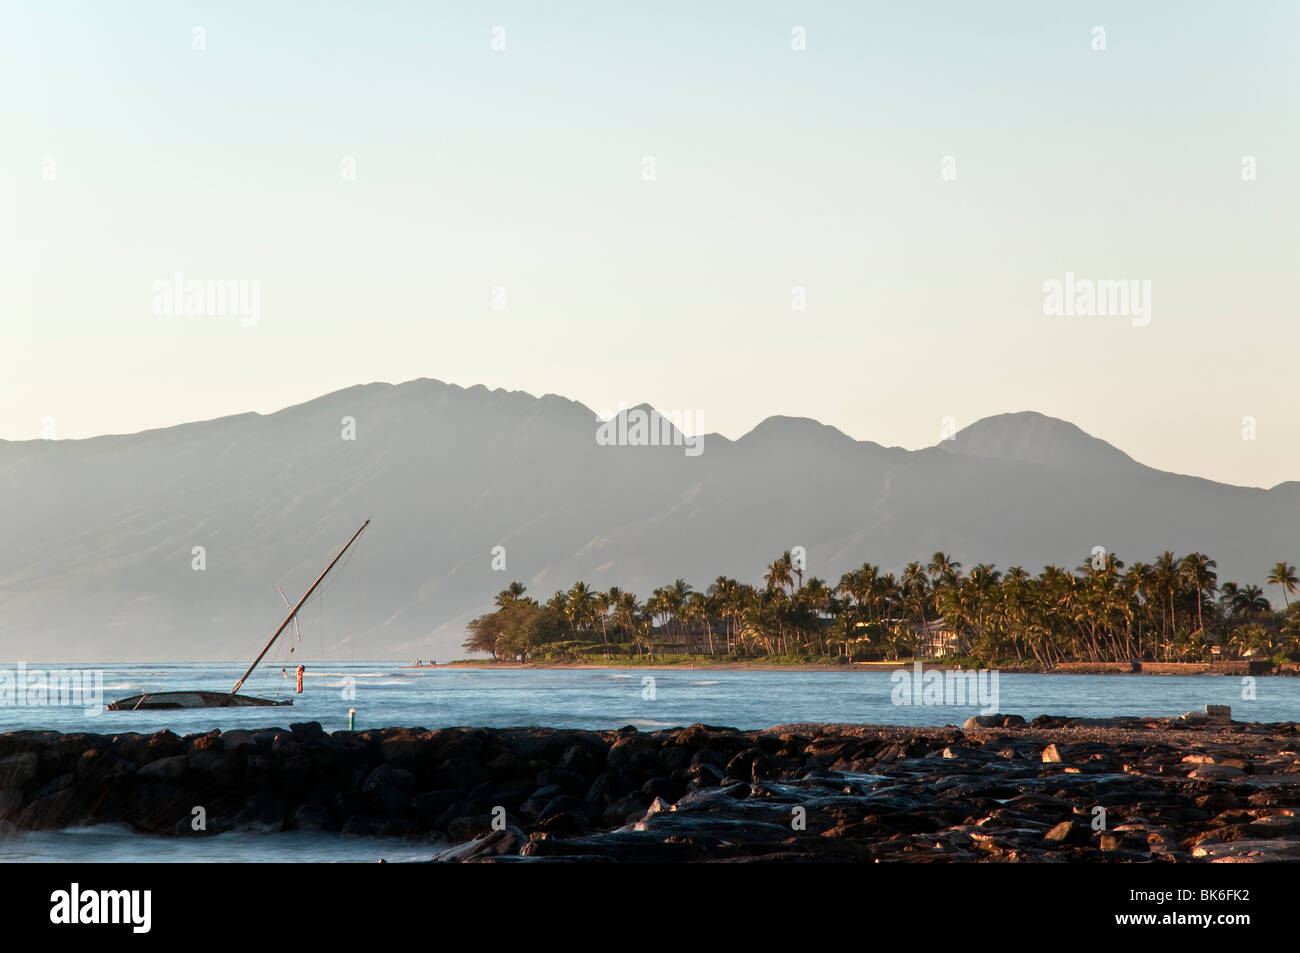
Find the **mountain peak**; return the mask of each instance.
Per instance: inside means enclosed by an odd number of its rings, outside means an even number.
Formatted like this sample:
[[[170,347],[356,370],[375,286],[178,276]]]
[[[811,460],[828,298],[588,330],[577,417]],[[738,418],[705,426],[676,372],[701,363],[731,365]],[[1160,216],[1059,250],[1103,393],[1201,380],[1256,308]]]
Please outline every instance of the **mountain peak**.
[[[834,427],[811,418],[781,415],[772,415],[763,420],[740,439],[745,440],[758,439],[764,441],[772,441],[822,439],[850,443],[854,442],[850,437]]]
[[[1073,423],[1032,411],[1022,411],[983,418],[964,428],[951,439],[942,441],[937,446],[943,450],[973,456],[1013,460],[1066,469],[1085,469],[1090,471],[1138,466],[1132,458],[1105,441],[1090,435]]]

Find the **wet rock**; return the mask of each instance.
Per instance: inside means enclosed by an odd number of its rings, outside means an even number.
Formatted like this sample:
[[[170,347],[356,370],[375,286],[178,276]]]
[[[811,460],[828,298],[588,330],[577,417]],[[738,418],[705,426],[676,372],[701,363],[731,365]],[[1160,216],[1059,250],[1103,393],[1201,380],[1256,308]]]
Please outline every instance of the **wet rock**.
[[[138,772],[140,777],[163,782],[169,784],[175,784],[181,781],[189,772],[189,758],[185,755],[174,755],[155,760],[144,765]]]
[[[706,787],[716,787],[721,783],[724,773],[719,767],[709,763],[697,763],[692,765],[689,774],[691,784]]]
[[[980,728],[1020,727],[1026,725],[1025,719],[1018,715],[1009,715],[1008,714],[984,714],[972,716],[966,720],[963,726],[964,731]]]
[[[325,832],[337,829],[329,810],[322,806],[305,804],[298,807],[294,814],[292,823],[294,828],[301,831]]]
[[[25,799],[21,790],[10,788],[0,790],[0,819],[9,822],[17,818],[25,803]]]
[[[385,786],[395,788],[404,793],[408,793],[414,790],[415,782],[414,776],[408,771],[385,764],[377,767],[368,775],[362,786],[362,795],[367,794]]]
[[[483,763],[485,768],[496,779],[513,778],[526,771],[526,764],[518,755],[506,748],[499,746],[495,746],[487,751],[487,756]]]
[[[1070,820],[1065,820],[1055,825],[1043,836],[1046,841],[1061,845],[1073,845],[1080,846],[1089,844],[1091,840],[1091,832],[1089,828]]]
[[[1225,811],[1242,807],[1242,800],[1230,792],[1220,792],[1216,791],[1199,797],[1195,801],[1197,806],[1213,814],[1219,814]]]
[[[538,774],[536,779],[538,787],[557,787],[566,794],[576,797],[584,797],[590,785],[589,779],[576,772],[563,768],[552,768]]]
[[[465,862],[507,856],[518,856],[528,841],[527,835],[517,827],[511,826],[501,830],[489,831],[465,843],[439,851],[432,859],[439,862]]]
[[[557,785],[548,785],[536,789],[521,806],[520,811],[522,816],[532,819],[537,818],[551,801],[564,794],[564,790]]]
[[[409,768],[416,764],[425,753],[423,741],[416,733],[408,729],[398,729],[380,743],[380,754],[385,763],[396,768]],[[453,757],[456,755],[443,755]]]
[[[20,829],[60,829],[83,824],[88,818],[87,807],[80,794],[73,789],[69,788],[32,801],[19,813],[16,823]]]
[[[587,746],[574,744],[568,747],[562,756],[557,766],[562,769],[570,771],[586,778],[594,777],[600,770],[600,764]]]
[[[44,732],[0,733],[0,775],[23,783],[0,787],[0,821],[58,825],[61,818],[128,821],[139,829],[189,836],[192,807],[207,807],[209,834],[237,825],[256,829],[343,829],[350,837],[389,834],[429,838],[446,829],[471,843],[498,833],[482,826],[502,806],[522,837],[501,855],[481,845],[467,859],[498,861],[538,856],[553,859],[829,860],[918,862],[1087,859],[1240,862],[1287,855],[1286,843],[1300,841],[1300,789],[1290,784],[1297,760],[1293,727],[1232,724],[1211,729],[1176,719],[1079,719],[1044,716],[1027,727],[1003,722],[970,729],[861,726],[786,726],[759,733],[701,727],[648,733],[520,729],[402,729],[324,734],[303,725],[249,732],[101,736]],[[1106,806],[1112,829],[1095,835],[1089,824],[1096,806]],[[1280,844],[1226,853],[1239,842]],[[804,829],[793,829],[794,807],[803,811]]]
[[[1246,826],[1251,837],[1294,837],[1300,835],[1300,817],[1293,814],[1279,814],[1256,818]]]
[[[285,821],[285,803],[277,792],[258,792],[250,797],[245,805],[234,818],[233,825],[237,829],[260,833],[275,833],[283,830]]]
[[[652,778],[642,786],[641,791],[652,799],[660,798],[671,803],[675,801],[685,793],[683,786],[669,778]]]
[[[525,778],[495,782],[486,782],[470,791],[470,799],[478,802],[504,806],[512,810],[517,809],[527,800],[536,788],[534,781]]]
[[[320,722],[290,723],[289,729],[293,736],[302,743],[309,743],[321,740],[326,736]]]
[[[23,788],[36,778],[39,759],[37,754],[28,752],[12,755],[0,760],[0,788]]]
[[[447,826],[448,837],[453,841],[462,841],[471,840],[493,831],[494,815],[488,813],[458,818],[450,822]]]

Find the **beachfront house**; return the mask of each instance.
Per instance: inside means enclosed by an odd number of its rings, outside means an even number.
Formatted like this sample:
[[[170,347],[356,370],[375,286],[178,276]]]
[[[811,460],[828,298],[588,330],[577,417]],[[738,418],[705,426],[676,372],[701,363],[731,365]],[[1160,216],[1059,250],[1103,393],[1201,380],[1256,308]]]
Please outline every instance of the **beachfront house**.
[[[934,620],[929,620],[927,625],[914,625],[916,640],[916,656],[922,658],[937,658],[960,655],[964,652],[959,634],[951,630],[942,617]]]

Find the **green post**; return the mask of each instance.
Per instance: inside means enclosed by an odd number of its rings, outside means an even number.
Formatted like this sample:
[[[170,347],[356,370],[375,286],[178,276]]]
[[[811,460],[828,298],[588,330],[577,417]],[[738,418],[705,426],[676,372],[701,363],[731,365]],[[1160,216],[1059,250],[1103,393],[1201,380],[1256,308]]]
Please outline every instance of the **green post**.
[[[355,716],[356,712],[355,708],[349,709],[349,731],[355,730]]]

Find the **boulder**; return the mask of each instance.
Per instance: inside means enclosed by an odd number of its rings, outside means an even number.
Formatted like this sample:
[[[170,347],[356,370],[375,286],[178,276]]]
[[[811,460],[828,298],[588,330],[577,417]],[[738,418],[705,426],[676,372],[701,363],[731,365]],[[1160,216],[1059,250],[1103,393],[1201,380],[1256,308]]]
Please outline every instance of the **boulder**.
[[[37,774],[39,759],[36,753],[27,752],[0,759],[0,788],[22,788],[34,780]]]
[[[81,797],[74,789],[69,788],[33,801],[20,812],[17,821],[17,826],[23,829],[56,829],[77,826],[85,822],[87,818],[86,806]]]
[[[140,777],[163,782],[169,784],[177,784],[189,771],[189,758],[185,755],[175,755],[154,760],[141,767],[138,773]]]
[[[1065,820],[1055,825],[1044,835],[1044,839],[1051,844],[1081,846],[1091,843],[1091,833],[1090,828],[1070,820]]]

